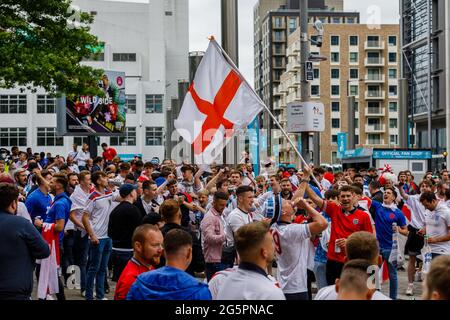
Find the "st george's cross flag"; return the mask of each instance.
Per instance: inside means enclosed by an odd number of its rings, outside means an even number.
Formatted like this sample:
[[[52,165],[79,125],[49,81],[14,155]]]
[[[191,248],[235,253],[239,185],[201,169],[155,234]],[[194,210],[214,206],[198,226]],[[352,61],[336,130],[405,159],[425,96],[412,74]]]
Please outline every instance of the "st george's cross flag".
[[[233,136],[237,130],[246,128],[262,110],[264,106],[259,98],[239,72],[224,55],[219,45],[212,39],[195,75],[194,79],[185,98],[178,118],[174,124],[177,131],[189,144],[193,145],[195,164],[211,164],[221,153],[223,149]]]

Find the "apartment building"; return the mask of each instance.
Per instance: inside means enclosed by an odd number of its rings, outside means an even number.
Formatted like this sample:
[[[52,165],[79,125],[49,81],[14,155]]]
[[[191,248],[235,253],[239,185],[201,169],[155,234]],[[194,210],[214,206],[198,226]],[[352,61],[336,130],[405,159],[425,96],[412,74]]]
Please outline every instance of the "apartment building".
[[[278,99],[274,94],[274,87],[280,84],[282,74],[287,71],[288,59],[286,54],[288,46],[288,42],[299,26],[299,0],[290,1],[282,0],[261,0],[255,5],[254,12],[254,73],[255,77],[254,82],[255,91],[272,111],[276,117],[280,117],[280,108],[274,108],[277,104]],[[343,0],[340,1],[310,1],[308,13],[310,24],[319,19],[326,24],[338,25],[339,24],[359,24],[361,15],[357,12],[342,12],[343,4]],[[271,142],[279,137],[271,135],[269,130],[267,145],[270,153],[278,153],[278,149],[273,149],[277,144]],[[261,121],[264,128],[274,128],[274,124],[267,114],[263,114]]]
[[[324,42],[321,48],[311,44],[310,52],[327,57],[327,61],[314,63],[314,81],[310,82],[311,101],[321,101],[325,106],[325,131],[320,136],[320,163],[338,163],[337,152],[337,135],[341,132],[348,132],[347,106],[348,96],[355,96],[357,105],[354,119],[355,123],[356,147],[394,147],[398,145],[398,82],[400,67],[399,25],[381,25],[379,29],[370,29],[367,25],[355,24],[333,24],[329,23],[324,25]],[[281,123],[286,124],[286,107],[288,103],[301,101],[300,92],[300,31],[298,28],[287,37],[287,58],[286,71],[281,73],[279,84],[273,87],[273,108],[280,116]],[[296,157],[294,152],[281,137],[282,143],[280,154],[280,161],[293,162]],[[311,24],[309,34],[315,33]],[[295,139],[297,135],[291,135]]]

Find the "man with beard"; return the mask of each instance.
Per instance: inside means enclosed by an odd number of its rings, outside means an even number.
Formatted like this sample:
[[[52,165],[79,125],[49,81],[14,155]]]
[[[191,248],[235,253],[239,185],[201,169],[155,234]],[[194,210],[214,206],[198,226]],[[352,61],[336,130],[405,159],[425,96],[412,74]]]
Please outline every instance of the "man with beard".
[[[68,186],[66,192],[69,196],[73,193],[76,187],[79,183],[79,178],[77,173],[72,172],[67,175],[68,181]]]
[[[19,169],[14,172],[14,177],[16,184],[17,187],[25,188],[25,187],[27,184],[27,175],[28,177],[27,170],[25,169]]]
[[[62,242],[64,235],[64,229],[65,225],[69,218],[71,206],[72,202],[65,192],[68,183],[65,175],[60,173],[53,175],[52,180],[49,185],[52,194],[55,195],[52,205],[48,211],[45,221],[38,219],[35,220],[35,227],[42,228],[44,222],[48,224],[55,224],[54,232],[59,235],[59,243],[60,249],[62,246]],[[59,293],[56,293],[58,300],[65,300],[64,290],[64,286],[60,278],[59,281]]]
[[[281,180],[281,195],[284,200],[292,200],[293,194],[292,189],[292,185],[289,179],[287,178],[285,178]]]
[[[156,225],[145,224],[138,227],[134,232],[132,240],[133,246],[133,256],[124,269],[120,277],[116,286],[115,295],[114,300],[125,300],[129,290],[139,275],[148,271],[154,270],[157,265],[159,265],[161,256],[163,251],[163,235]]]

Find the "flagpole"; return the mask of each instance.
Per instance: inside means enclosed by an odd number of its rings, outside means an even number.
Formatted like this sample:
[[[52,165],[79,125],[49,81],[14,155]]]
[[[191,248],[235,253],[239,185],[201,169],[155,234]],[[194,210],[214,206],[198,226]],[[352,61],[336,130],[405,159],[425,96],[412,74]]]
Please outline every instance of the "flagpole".
[[[257,94],[254,90],[249,84],[240,72],[232,60],[225,51],[220,46],[215,40],[212,35],[209,39],[212,43],[226,58],[234,70],[238,74],[245,85],[254,93],[258,100],[263,106],[273,120],[276,125],[280,130],[301,160],[305,167],[310,168],[292,140],[286,132],[273,114],[267,106]],[[321,185],[312,173],[312,178],[316,183],[322,191],[322,187]]]

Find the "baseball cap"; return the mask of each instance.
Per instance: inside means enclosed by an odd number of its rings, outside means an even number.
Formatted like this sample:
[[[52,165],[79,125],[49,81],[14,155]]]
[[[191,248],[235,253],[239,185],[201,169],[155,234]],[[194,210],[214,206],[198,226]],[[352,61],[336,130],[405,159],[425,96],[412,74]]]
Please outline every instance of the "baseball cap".
[[[119,189],[119,193],[122,198],[126,197],[134,190],[138,189],[138,186],[136,185],[125,183],[127,184],[123,184]]]

